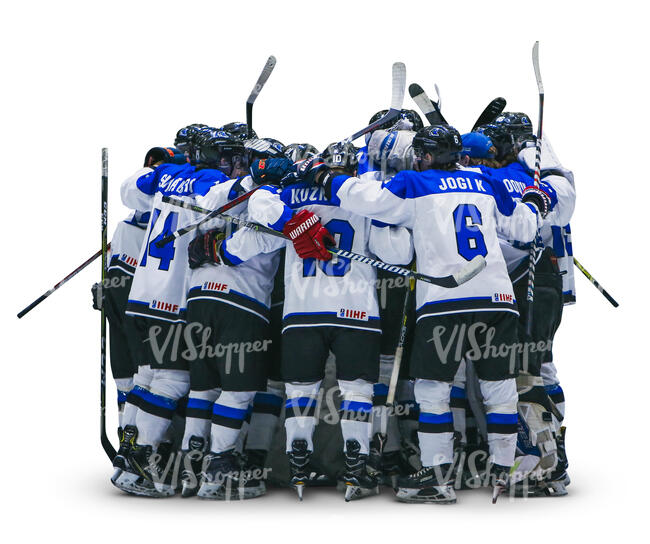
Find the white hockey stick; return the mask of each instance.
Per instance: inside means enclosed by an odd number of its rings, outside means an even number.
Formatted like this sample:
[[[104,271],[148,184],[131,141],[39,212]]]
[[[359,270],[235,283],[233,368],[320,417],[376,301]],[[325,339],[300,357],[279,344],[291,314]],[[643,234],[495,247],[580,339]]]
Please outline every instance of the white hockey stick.
[[[355,133],[342,142],[342,144],[349,143],[366,134],[375,130],[384,124],[397,118],[401,111],[404,99],[406,84],[406,68],[404,63],[400,62],[395,62],[392,67],[392,88],[391,103],[389,111],[383,116],[363,129]]]

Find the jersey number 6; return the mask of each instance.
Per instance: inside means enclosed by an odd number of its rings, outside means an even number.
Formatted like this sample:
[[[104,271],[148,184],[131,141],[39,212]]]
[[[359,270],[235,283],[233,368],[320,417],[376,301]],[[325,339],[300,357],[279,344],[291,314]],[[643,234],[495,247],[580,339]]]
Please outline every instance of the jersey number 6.
[[[485,257],[488,253],[483,234],[477,225],[482,225],[482,218],[479,209],[473,204],[461,204],[454,210],[453,215],[458,252],[465,260],[470,261],[478,255]]]

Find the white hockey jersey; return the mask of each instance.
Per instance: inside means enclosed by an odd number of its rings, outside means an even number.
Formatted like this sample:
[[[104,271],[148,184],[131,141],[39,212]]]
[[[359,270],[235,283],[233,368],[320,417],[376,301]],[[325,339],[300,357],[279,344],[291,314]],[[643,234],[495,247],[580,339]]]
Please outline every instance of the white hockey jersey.
[[[463,169],[455,171],[428,170],[423,172],[401,171],[384,184],[370,183],[342,175],[332,180],[332,200],[339,202],[341,207],[392,224],[402,225],[412,230],[418,271],[433,276],[445,276],[453,273],[479,254],[485,257],[487,266],[478,276],[457,288],[449,289],[423,282],[417,282],[416,295],[418,319],[426,316],[475,311],[505,311],[518,313],[511,282],[499,244],[497,232],[508,238],[530,241],[534,238],[538,222],[537,214],[533,206],[514,202],[501,183],[472,170]]]
[[[571,235],[571,228],[569,222],[575,208],[576,191],[573,172],[565,168],[559,161],[549,141],[547,136],[543,136],[542,143],[540,167],[543,181],[551,185],[557,194],[558,203],[554,210],[546,217],[540,233],[545,246],[552,247],[558,259],[558,265],[562,274],[564,300],[564,304],[573,304],[576,300],[575,273]],[[522,150],[518,156],[518,161],[530,171],[534,171],[535,163],[535,146],[530,146]]]
[[[147,227],[150,215],[150,211],[144,212],[134,211],[124,220],[119,223],[116,228],[112,237],[110,250],[108,254],[108,265],[107,270],[114,270],[118,269],[130,276],[134,275],[138,262],[141,247]]]
[[[226,256],[233,264],[240,266],[222,266],[214,264],[207,264],[190,271],[188,301],[206,299],[215,301],[239,308],[254,314],[268,322],[271,292],[280,257],[273,247],[272,252],[262,251],[244,262],[237,257],[238,244],[250,245],[247,235],[260,236],[247,229],[238,229],[229,224],[227,228],[232,228],[234,232],[229,236],[230,246],[223,245]],[[212,189],[203,196],[196,196],[196,203],[202,207],[213,210],[220,207],[236,197],[253,189],[254,183],[250,175],[238,180],[230,180]],[[247,202],[242,202],[226,213],[247,220]]]
[[[243,261],[260,251],[273,251],[286,245],[285,268],[285,293],[283,315],[283,329],[308,326],[335,326],[380,332],[379,315],[376,291],[376,270],[368,265],[336,257],[327,262],[299,258],[289,241],[243,229],[225,243],[227,251]],[[337,203],[326,199],[322,190],[300,181],[281,190],[275,187],[264,186],[250,199],[248,211],[250,219],[279,231],[295,212],[305,209],[318,215],[322,223],[336,240],[338,247],[361,254],[376,255],[379,259],[392,263],[411,262],[413,251],[410,235],[406,230],[388,226],[373,225],[371,220],[341,209]]]
[[[125,313],[173,322],[185,322],[186,302],[189,275],[188,256],[188,247],[193,235],[187,234],[158,247],[157,243],[180,228],[196,222],[201,216],[191,211],[163,202],[163,196],[170,196],[193,204],[196,195],[204,195],[214,186],[226,181],[227,177],[219,171],[210,169],[196,170],[190,164],[182,165],[164,164],[153,170],[147,168],[124,181],[121,188],[122,201],[126,206],[135,209],[149,209],[151,213],[140,253],[140,259],[133,281]]]

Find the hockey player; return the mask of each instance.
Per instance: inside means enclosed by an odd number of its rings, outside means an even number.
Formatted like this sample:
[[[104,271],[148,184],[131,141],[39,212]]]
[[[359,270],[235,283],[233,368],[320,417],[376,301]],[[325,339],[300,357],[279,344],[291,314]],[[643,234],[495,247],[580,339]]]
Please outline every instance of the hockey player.
[[[374,269],[347,259],[331,260],[327,251],[306,251],[294,240],[304,233],[311,235],[305,227],[304,218],[319,216],[330,233],[338,238],[339,247],[362,253],[371,252],[388,261],[409,262],[412,250],[408,234],[404,229],[392,230],[374,228],[370,221],[332,205],[321,192],[303,181],[291,184],[280,190],[265,186],[252,197],[249,206],[250,219],[284,232],[295,244],[286,248],[285,277],[285,297],[282,342],[282,373],[286,386],[286,412],[287,450],[290,465],[291,483],[302,497],[303,486],[310,484],[310,460],[313,449],[312,437],[316,420],[318,397],[326,360],[330,349],[336,357],[337,377],[343,400],[341,406],[341,425],[345,446],[345,470],[346,500],[356,499],[378,492],[377,481],[367,472],[366,463],[369,451],[369,419],[372,408],[373,383],[377,380],[379,361],[380,331]],[[350,148],[328,148],[328,160],[337,168],[352,174],[356,165],[354,150]],[[232,254],[237,237],[255,237],[254,232],[239,232],[221,247],[224,254]],[[253,242],[250,249],[240,244],[239,260],[256,251]],[[274,245],[257,249],[267,251],[284,246],[284,240],[271,239]]]
[[[126,313],[135,317],[144,350],[143,360],[149,363],[149,369],[139,368],[129,402],[138,406],[134,425],[125,433],[128,451],[126,468],[114,483],[127,492],[150,496],[169,496],[175,493],[175,459],[171,452],[170,425],[179,400],[187,395],[189,388],[189,374],[184,345],[184,331],[187,284],[187,258],[188,236],[174,239],[160,246],[160,242],[182,225],[195,222],[195,213],[179,209],[163,201],[163,196],[172,196],[191,203],[196,195],[207,193],[212,186],[226,180],[228,176],[217,170],[197,170],[188,163],[180,166],[163,165],[137,173],[123,183],[121,190],[123,202],[133,209],[150,209],[151,215],[141,250],[141,255],[129,296]],[[193,156],[195,141],[193,137],[187,145]]]
[[[515,203],[499,184],[478,173],[458,169],[457,163],[462,147],[460,134],[450,126],[431,126],[419,131],[413,141],[417,171],[402,171],[382,186],[337,173],[322,163],[314,162],[306,175],[331,199],[344,208],[388,223],[403,225],[413,230],[418,271],[435,275],[448,274],[480,254],[486,259],[487,265],[480,277],[451,290],[420,282],[416,287],[417,320],[410,371],[416,379],[415,395],[420,407],[419,437],[423,469],[399,481],[398,499],[409,502],[453,503],[456,499],[450,476],[453,448],[452,415],[450,409],[451,384],[463,354],[471,357],[476,366],[488,419],[488,438],[493,465],[495,494],[504,489],[514,460],[517,424],[516,370],[505,349],[516,344],[517,306],[497,238],[497,231],[527,242],[533,239],[539,217],[547,212],[550,198],[542,191],[528,191],[520,203]]]
[[[238,259],[226,251],[218,253],[221,243],[228,235],[223,229],[212,229],[194,239],[190,246],[189,261],[192,272],[189,283],[188,302],[188,335],[197,354],[191,365],[191,384],[190,406],[205,405],[203,418],[196,416],[186,428],[184,440],[207,449],[207,435],[210,435],[209,451],[203,462],[198,497],[221,500],[254,498],[265,493],[264,465],[279,413],[282,391],[276,386],[267,387],[271,351],[269,321],[271,291],[280,255],[260,255],[236,267]],[[244,157],[244,146],[240,142],[235,155],[221,145],[233,146],[233,141],[203,145],[200,153],[202,160],[212,163],[233,162],[232,178],[196,200],[202,207],[216,209],[238,194],[252,191],[259,180],[275,181],[275,176],[284,177],[294,166],[289,160],[282,158],[281,174],[272,173],[265,160],[254,162],[250,176],[234,163]],[[245,456],[249,464],[243,466],[235,449],[249,411],[249,406],[252,410]],[[246,212],[244,204],[228,212],[235,216]]]
[[[122,441],[123,421],[123,414],[127,396],[133,387],[133,377],[138,368],[140,348],[139,338],[135,331],[132,317],[124,314],[134,273],[137,266],[140,250],[150,215],[149,211],[136,211],[130,214],[128,218],[119,223],[112,238],[108,261],[107,275],[105,285],[94,284],[92,289],[93,295],[93,307],[99,310],[104,303],[109,325],[111,368],[118,392],[118,438]],[[181,164],[186,161],[180,149],[156,147],[146,153],[143,168],[154,168],[163,163]]]
[[[565,495],[566,459],[563,449],[563,432],[559,427],[559,421],[563,416],[547,396],[541,374],[543,364],[551,361],[550,346],[561,319],[563,299],[562,279],[553,247],[559,247],[564,256],[564,240],[552,235],[568,223],[575,205],[575,190],[570,180],[573,176],[565,170],[545,151],[540,185],[552,198],[551,209],[541,229],[541,241],[547,248],[539,252],[535,275],[535,296],[532,337],[528,337],[526,329],[528,307],[526,299],[529,249],[516,241],[501,239],[501,244],[516,295],[520,302],[519,336],[521,342],[546,343],[549,349],[532,353],[524,353],[518,380],[520,423],[523,430],[520,434],[518,460],[521,474],[531,474],[532,482],[519,485],[516,492],[534,495]],[[526,147],[528,142],[533,142],[532,127],[526,114],[506,112],[499,117],[494,125],[488,125],[478,132],[501,142],[495,158],[499,168],[479,167],[501,181],[514,199],[520,199],[524,188],[532,184],[532,171],[534,167],[534,146]],[[486,162],[474,146],[472,163]],[[481,140],[479,135],[467,135],[475,140]],[[520,151],[521,163],[516,157]]]

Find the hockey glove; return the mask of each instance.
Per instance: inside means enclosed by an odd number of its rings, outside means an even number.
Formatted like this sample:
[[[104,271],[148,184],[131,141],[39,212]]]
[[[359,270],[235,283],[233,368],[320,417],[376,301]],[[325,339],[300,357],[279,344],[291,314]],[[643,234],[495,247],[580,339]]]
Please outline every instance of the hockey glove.
[[[101,288],[101,283],[96,283],[92,285],[91,289],[93,300],[93,309],[99,310],[101,311],[104,300],[104,296],[102,286]]]
[[[187,162],[187,158],[185,156],[180,150],[173,148],[153,147],[146,154],[143,166],[153,168],[163,163],[183,164]]]
[[[206,233],[201,234],[191,241],[188,248],[188,260],[190,269],[194,269],[206,264],[210,263],[230,265],[228,261],[222,258],[219,251],[222,243],[225,238],[225,233],[218,230],[212,230]]]
[[[276,184],[280,183],[291,174],[295,171],[295,166],[291,160],[286,158],[272,158],[270,159],[262,159],[254,161],[251,167],[251,174],[254,181],[259,184],[265,183]]]
[[[522,202],[534,205],[538,211],[539,215],[543,218],[545,218],[549,212],[551,207],[551,198],[545,191],[540,188],[533,186],[527,186],[522,194]]]
[[[323,188],[327,199],[331,199],[331,180],[342,172],[338,170],[334,170],[327,165],[321,156],[315,156],[298,164],[298,177],[312,184]]]
[[[311,258],[326,261],[330,260],[332,256],[327,250],[327,245],[335,245],[335,241],[331,235],[322,225],[318,217],[313,213],[307,210],[302,210],[286,223],[283,229],[283,233],[290,238],[299,257],[304,259]]]

